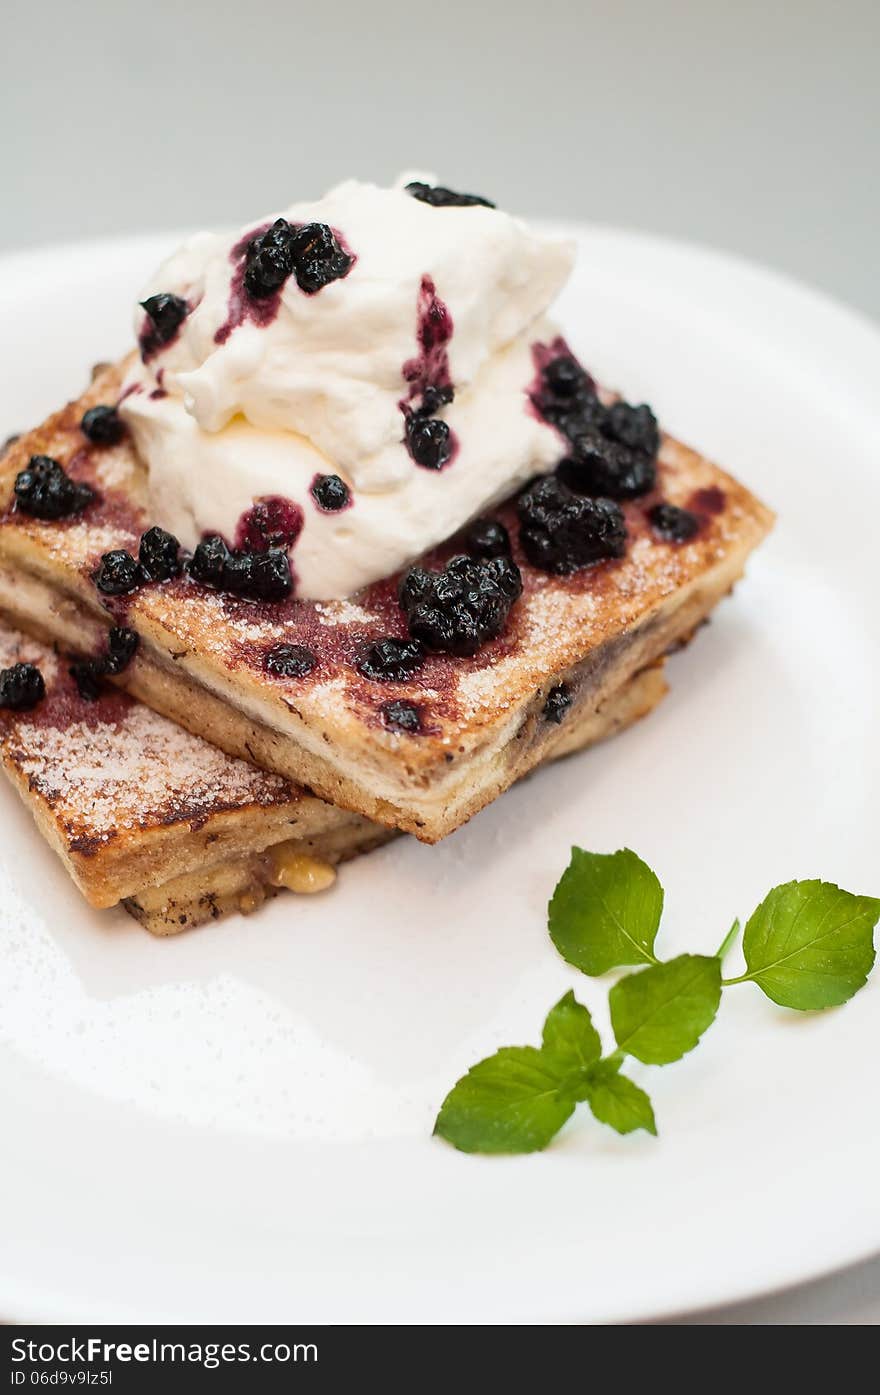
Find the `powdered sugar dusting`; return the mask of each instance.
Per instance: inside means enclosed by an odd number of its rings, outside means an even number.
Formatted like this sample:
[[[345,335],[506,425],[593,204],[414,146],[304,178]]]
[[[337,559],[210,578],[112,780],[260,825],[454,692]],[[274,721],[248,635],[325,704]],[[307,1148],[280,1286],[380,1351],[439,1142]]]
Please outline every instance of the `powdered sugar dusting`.
[[[10,667],[17,663],[30,663],[39,668],[47,685],[54,682],[59,672],[59,660],[53,649],[39,642],[6,629],[0,625],[0,668]]]
[[[132,704],[124,721],[91,725],[79,721],[61,730],[18,719],[6,741],[6,755],[28,779],[30,787],[51,805],[71,835],[105,840],[121,829],[143,829],[152,825],[191,821],[223,810],[251,805],[271,807],[296,798],[289,784],[280,777],[264,773],[242,761],[231,758],[139,704]]]

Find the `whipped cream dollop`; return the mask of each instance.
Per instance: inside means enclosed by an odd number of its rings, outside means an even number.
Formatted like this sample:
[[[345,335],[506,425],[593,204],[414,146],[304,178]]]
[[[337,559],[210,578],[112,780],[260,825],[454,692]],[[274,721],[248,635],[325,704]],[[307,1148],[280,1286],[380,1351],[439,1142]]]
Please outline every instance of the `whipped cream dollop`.
[[[273,217],[230,234],[201,233],[187,240],[158,270],[141,296],[173,295],[187,314],[163,344],[139,304],[134,322],[144,358],[125,383],[120,409],[148,470],[151,517],[192,549],[205,534],[220,533],[232,545],[257,501],[288,500],[297,521],[287,534],[297,595],[319,598],[343,597],[393,572],[540,473],[551,470],[565,452],[559,434],[537,416],[529,400],[536,373],[532,345],[551,342],[559,332],[544,316],[573,268],[573,245],[534,233],[511,215],[484,205],[434,207],[405,191],[347,180],[317,202],[296,204],[280,215],[292,229],[317,223],[331,230],[342,269],[317,289],[290,273],[275,294],[252,297],[248,289],[249,245],[273,226]],[[337,476],[347,488],[326,493],[314,487],[324,476]]]

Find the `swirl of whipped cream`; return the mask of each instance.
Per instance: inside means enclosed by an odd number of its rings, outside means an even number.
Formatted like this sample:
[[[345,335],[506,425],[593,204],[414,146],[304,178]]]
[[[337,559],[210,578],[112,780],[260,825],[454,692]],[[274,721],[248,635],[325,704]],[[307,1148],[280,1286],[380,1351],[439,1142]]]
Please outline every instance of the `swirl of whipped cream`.
[[[343,597],[405,565],[536,474],[552,469],[563,453],[562,440],[530,408],[528,391],[534,381],[533,342],[552,340],[558,331],[542,316],[572,271],[572,245],[533,233],[520,221],[490,206],[433,207],[406,192],[347,180],[317,202],[292,206],[281,215],[292,228],[316,223],[328,226],[351,260],[347,270],[309,294],[291,273],[274,296],[251,298],[244,277],[249,243],[273,224],[271,218],[231,234],[197,234],[159,267],[142,296],[171,293],[190,307],[178,330],[130,373],[120,407],[149,473],[150,506],[153,518],[191,548],[207,533],[218,532],[233,542],[243,515],[260,499],[283,498],[300,510],[301,525],[290,554],[299,596]],[[449,446],[441,468],[427,468],[415,459],[409,429],[425,416],[446,424]],[[320,508],[312,491],[316,476],[338,475],[349,489],[348,504],[335,512]],[[136,332],[143,338],[145,313],[136,309]]]

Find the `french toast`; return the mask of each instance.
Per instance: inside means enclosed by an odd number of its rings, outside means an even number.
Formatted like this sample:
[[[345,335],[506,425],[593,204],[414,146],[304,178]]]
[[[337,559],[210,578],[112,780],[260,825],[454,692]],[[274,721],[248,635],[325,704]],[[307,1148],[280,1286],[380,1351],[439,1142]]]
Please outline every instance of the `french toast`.
[[[75,650],[100,650],[110,625],[131,626],[140,638],[139,652],[115,681],[150,707],[227,752],[287,778],[344,810],[433,843],[453,830],[547,757],[571,731],[622,701],[631,681],[689,638],[741,574],[747,557],[772,526],[772,513],[743,486],[699,454],[664,434],[652,491],[622,504],[628,536],[625,554],[560,576],[531,566],[518,543],[513,501],[493,512],[509,529],[524,588],[502,633],[469,658],[429,652],[417,674],[397,682],[366,678],[358,660],[372,640],[408,637],[394,577],[373,585],[347,601],[253,601],[204,588],[185,575],[120,596],[101,595],[93,581],[101,556],[116,548],[137,553],[140,536],[154,523],[146,511],[146,472],[129,439],[97,448],[81,433],[80,422],[87,409],[119,400],[126,362],[100,372],[84,395],[12,445],[0,466],[0,605],[16,622]],[[38,453],[59,460],[72,480],[92,486],[95,500],[72,517],[48,522],[17,509],[12,489],[16,477]],[[658,536],[648,516],[660,501],[688,509],[700,524],[690,540],[675,543]],[[280,643],[306,646],[318,659],[308,676],[287,679],[266,670],[266,653]],[[385,720],[389,704],[399,700],[419,712],[418,731],[400,731]],[[427,556],[426,565],[440,565],[458,550],[456,538]],[[564,708],[553,711],[553,693],[565,692]]]
[[[0,710],[0,762],[34,816],[39,829],[91,905],[102,909],[120,903],[153,934],[170,935],[233,911],[251,911],[283,887],[295,890],[315,889],[332,878],[331,867],[385,843],[394,833],[357,815],[334,808],[284,779],[222,752],[113,687],[103,687],[93,699],[84,698],[69,671],[70,663],[49,645],[22,635],[0,620],[0,670],[22,662],[35,665],[43,676],[47,696],[30,711]],[[610,735],[650,711],[666,690],[661,664],[636,675],[615,703],[568,726],[557,726],[550,759]]]
[[[153,933],[171,934],[234,909],[251,909],[300,874],[328,867],[388,840],[388,831],[355,815],[339,811],[278,776],[226,755],[114,688],[105,686],[94,700],[85,700],[69,672],[69,663],[49,647],[0,623],[0,669],[24,662],[35,665],[43,676],[47,696],[30,711],[0,710],[0,760],[46,838],[89,903],[99,909],[121,903]]]

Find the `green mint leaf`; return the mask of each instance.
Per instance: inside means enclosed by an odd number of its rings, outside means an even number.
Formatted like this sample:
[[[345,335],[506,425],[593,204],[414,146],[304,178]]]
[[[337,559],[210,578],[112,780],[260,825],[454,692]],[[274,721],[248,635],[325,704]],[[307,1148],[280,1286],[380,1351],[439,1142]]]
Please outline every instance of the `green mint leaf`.
[[[609,1002],[613,1030],[620,1049],[647,1064],[663,1065],[676,1061],[696,1046],[700,1038],[715,1018],[721,998],[721,966],[719,958],[686,954],[623,978],[609,992]]]
[[[609,855],[595,854],[573,847],[570,863],[557,885],[549,906],[549,932],[555,946],[565,960],[586,974],[596,976],[618,966],[654,963],[653,948],[663,908],[663,890],[653,871],[628,848]]]
[[[561,1075],[584,1070],[601,1058],[602,1050],[600,1037],[594,1026],[588,1009],[576,1001],[573,992],[569,991],[551,1010],[546,1019],[543,1030],[543,1056],[550,1059]]]
[[[571,1093],[561,1092],[562,1075],[540,1049],[529,1046],[504,1048],[477,1064],[457,1082],[445,1099],[438,1115],[434,1132],[462,1151],[494,1154],[531,1152],[543,1149],[571,1115],[576,1105]]]
[[[851,894],[830,883],[812,880],[784,884],[773,889],[751,916],[744,931],[743,949],[748,971],[742,978],[754,980],[767,996],[781,1006],[802,1010],[822,1009],[844,1003],[863,987],[874,963],[873,929],[880,915],[880,900]]]
[[[740,934],[741,926],[739,918],[735,918],[730,929],[721,944],[715,955],[722,963],[733,944]]]
[[[619,1066],[599,1062],[591,1069],[584,1085],[583,1095],[597,1120],[611,1127],[621,1134],[626,1134],[642,1128],[656,1137],[657,1132],[653,1109],[648,1095],[630,1079],[619,1072]]]

